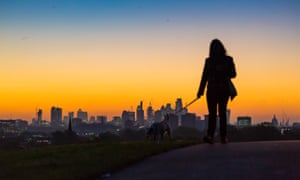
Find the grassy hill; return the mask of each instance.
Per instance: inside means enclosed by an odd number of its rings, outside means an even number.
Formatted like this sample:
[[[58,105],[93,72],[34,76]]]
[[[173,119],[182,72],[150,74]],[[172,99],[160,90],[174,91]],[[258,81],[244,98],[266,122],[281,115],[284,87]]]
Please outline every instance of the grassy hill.
[[[112,172],[144,158],[152,155],[168,151],[173,149],[195,144],[195,141],[178,141],[171,143],[167,142],[159,144],[155,144],[151,142],[129,142],[107,143],[92,143],[78,144],[33,148],[13,150],[0,150],[0,179],[62,179],[95,179],[105,173]]]

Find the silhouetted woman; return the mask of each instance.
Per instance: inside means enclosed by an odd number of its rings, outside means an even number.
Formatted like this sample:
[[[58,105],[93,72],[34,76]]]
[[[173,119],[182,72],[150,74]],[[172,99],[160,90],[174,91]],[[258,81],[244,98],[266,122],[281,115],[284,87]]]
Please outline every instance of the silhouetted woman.
[[[210,45],[209,57],[205,59],[205,64],[197,96],[199,99],[204,93],[205,88],[207,84],[207,89],[206,93],[209,116],[207,135],[203,138],[204,142],[213,144],[214,140],[215,128],[216,130],[217,110],[219,115],[220,125],[220,131],[221,143],[227,143],[227,131],[226,133],[227,125],[227,117],[226,113],[227,105],[229,97],[233,98],[237,94],[232,94],[230,83],[231,83],[230,79],[236,76],[235,66],[232,57],[226,55],[226,51],[221,41],[217,39],[213,39]]]

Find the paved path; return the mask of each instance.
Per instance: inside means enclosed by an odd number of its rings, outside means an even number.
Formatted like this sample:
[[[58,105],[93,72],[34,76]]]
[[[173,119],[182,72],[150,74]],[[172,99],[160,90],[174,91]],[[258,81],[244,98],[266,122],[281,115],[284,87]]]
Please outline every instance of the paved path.
[[[133,165],[111,175],[110,180],[128,179],[133,180],[143,179],[141,180],[174,179],[181,179],[185,180],[194,179],[220,179],[241,180],[272,179],[300,180],[300,141],[271,141],[267,142],[250,142],[222,144],[216,144],[212,145],[208,144],[202,144],[176,150],[148,158],[141,162]]]

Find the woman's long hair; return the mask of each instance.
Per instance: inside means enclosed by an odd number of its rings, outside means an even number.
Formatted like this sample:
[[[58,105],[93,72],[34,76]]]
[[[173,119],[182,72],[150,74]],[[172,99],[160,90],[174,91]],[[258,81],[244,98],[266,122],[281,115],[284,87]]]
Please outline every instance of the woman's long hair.
[[[213,39],[211,42],[210,46],[210,50],[209,55],[211,57],[216,57],[225,56],[226,54],[226,49],[225,49],[223,44],[222,43],[219,39]]]

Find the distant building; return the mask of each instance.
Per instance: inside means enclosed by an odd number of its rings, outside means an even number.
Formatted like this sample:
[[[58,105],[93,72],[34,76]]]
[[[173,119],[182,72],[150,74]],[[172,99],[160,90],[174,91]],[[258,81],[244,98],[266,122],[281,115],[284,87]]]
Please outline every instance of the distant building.
[[[241,116],[237,117],[237,127],[241,128],[244,127],[251,126],[251,117],[249,116]]]
[[[161,106],[160,110],[161,112],[162,117],[167,113],[166,110],[165,106]]]
[[[156,112],[155,110],[154,117],[154,122],[161,122],[163,117],[163,114],[161,110],[157,110]]]
[[[299,122],[295,122],[294,124],[293,122],[292,128],[295,129],[300,129],[300,123]]]
[[[230,120],[231,110],[229,109],[226,110],[227,126],[228,125],[230,124]]]
[[[4,136],[16,136],[20,135],[20,134],[28,129],[28,122],[24,120],[20,120],[18,119],[16,120],[0,120],[0,135]]]
[[[43,119],[42,118],[42,109],[39,109],[37,113],[37,124],[40,125]]]
[[[122,114],[122,121],[125,122],[127,120],[135,121],[135,112],[129,111],[123,111]]]
[[[196,128],[196,114],[192,113],[187,113],[181,116],[181,126],[183,127]]]
[[[130,129],[134,128],[135,120],[135,112],[127,111],[123,111],[122,114],[122,121],[124,128],[129,129]]]
[[[123,128],[124,124],[122,121],[121,117],[119,116],[114,116],[111,122],[112,122],[113,125],[120,128]]]
[[[69,118],[73,119],[74,117],[74,112],[69,112],[68,114]]]
[[[96,117],[95,116],[91,116],[89,122],[91,123],[95,123],[96,121]]]
[[[275,115],[274,115],[272,119],[272,125],[276,127],[278,127],[278,121]]]
[[[169,122],[172,130],[177,129],[179,126],[179,117],[175,114],[169,114]]]
[[[154,118],[154,111],[152,107],[151,103],[150,103],[147,109],[147,120],[151,122],[153,122]]]
[[[137,118],[137,122],[139,125],[143,125],[144,123],[145,118],[144,117],[143,102],[142,100],[140,103],[140,105],[138,105],[136,110]]]
[[[270,122],[263,122],[259,124],[262,126],[269,127],[273,127],[273,124]]]
[[[128,111],[128,116],[129,120],[134,121],[135,121],[135,112],[131,111]]]
[[[80,127],[83,123],[82,119],[80,118],[74,118],[70,121],[72,122],[72,127]]]
[[[173,112],[173,110],[170,103],[167,103],[165,109],[165,113],[169,113],[168,114]]]
[[[68,112],[68,115],[63,116],[63,125],[66,129],[66,126],[68,129],[70,118],[72,120],[74,117],[74,112]]]
[[[177,98],[176,102],[175,103],[175,111],[177,112],[181,111],[183,107],[182,103],[182,99],[181,98]]]
[[[107,117],[105,116],[97,116],[96,118],[96,122],[102,124],[106,124],[107,122]]]
[[[135,123],[134,125],[135,121],[129,120],[125,120],[124,123],[124,128],[127,129],[135,129]]]
[[[77,112],[77,118],[83,119],[81,120],[84,122],[88,122],[88,112],[84,111],[81,110],[83,109],[79,109]]]
[[[204,131],[205,129],[205,120],[201,120],[201,117],[200,116],[196,116],[196,129],[200,131]]]
[[[69,116],[63,116],[63,123],[64,127],[68,127],[69,123]]]
[[[51,121],[51,126],[55,128],[57,127],[61,127],[62,125],[62,108],[56,107],[53,106],[51,109],[50,117]]]

